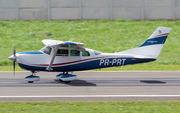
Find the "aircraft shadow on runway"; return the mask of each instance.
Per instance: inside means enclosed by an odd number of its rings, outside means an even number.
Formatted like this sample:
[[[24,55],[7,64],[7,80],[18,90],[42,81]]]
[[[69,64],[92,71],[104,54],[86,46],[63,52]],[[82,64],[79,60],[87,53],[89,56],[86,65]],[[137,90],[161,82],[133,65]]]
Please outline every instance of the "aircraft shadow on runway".
[[[165,84],[166,82],[155,80],[143,80],[139,81],[142,82],[152,84]]]
[[[71,86],[98,86],[96,84],[89,82],[88,82],[84,80],[74,80],[67,84],[60,81],[56,79],[53,80],[57,83],[64,84]]]

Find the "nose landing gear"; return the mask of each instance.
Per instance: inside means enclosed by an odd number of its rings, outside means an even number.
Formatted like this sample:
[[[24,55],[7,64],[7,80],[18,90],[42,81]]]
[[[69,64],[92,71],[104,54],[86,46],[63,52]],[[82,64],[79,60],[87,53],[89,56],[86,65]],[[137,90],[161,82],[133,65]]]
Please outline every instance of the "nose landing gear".
[[[32,75],[25,77],[25,80],[29,82],[27,83],[33,83],[35,81],[39,81],[40,79],[40,77],[39,76],[35,76],[35,72],[32,72]]]

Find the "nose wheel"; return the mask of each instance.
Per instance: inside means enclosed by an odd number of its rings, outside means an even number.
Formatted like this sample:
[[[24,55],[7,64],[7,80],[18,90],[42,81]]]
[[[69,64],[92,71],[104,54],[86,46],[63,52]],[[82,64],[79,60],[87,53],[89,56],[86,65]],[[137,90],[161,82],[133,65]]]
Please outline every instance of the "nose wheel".
[[[33,83],[35,81],[39,81],[40,79],[40,77],[39,76],[35,76],[35,73],[33,71],[32,75],[25,77],[25,80],[29,82],[27,83]]]
[[[33,83],[35,81],[28,81],[28,83]]]

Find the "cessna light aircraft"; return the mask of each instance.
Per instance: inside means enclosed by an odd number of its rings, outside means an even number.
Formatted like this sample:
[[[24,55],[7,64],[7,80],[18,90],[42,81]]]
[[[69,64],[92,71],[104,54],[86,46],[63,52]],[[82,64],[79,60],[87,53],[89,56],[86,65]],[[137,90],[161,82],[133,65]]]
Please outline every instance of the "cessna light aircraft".
[[[46,46],[41,49],[42,50],[36,51],[35,51],[15,53],[15,49],[13,52],[13,56],[12,54],[9,58],[10,60],[14,61],[14,72],[15,70],[15,62],[17,62],[22,69],[28,70],[32,72],[32,75],[25,77],[25,80],[29,82],[29,83],[33,83],[35,81],[39,81],[40,77],[39,76],[35,76],[35,73],[39,71],[46,71],[63,72],[56,76],[57,79],[65,83],[68,83],[73,80],[77,79],[76,75],[69,74],[68,72],[95,69],[99,69],[108,67],[119,66],[148,62],[155,61],[158,57],[163,46],[169,33],[171,30],[171,28],[162,27],[158,27],[153,33],[143,44],[136,48],[127,50],[125,51],[113,53],[102,53],[98,51],[90,49],[84,48],[84,44],[75,42],[67,41],[66,42],[54,40],[46,39],[41,41],[46,45]]]

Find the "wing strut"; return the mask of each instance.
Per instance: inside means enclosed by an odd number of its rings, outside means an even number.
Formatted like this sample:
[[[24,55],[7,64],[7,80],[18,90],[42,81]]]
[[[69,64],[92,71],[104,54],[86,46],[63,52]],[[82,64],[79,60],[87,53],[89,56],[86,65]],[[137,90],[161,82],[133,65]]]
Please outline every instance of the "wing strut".
[[[58,44],[57,46],[56,44],[55,49],[53,54],[49,65],[46,69],[46,70],[50,71],[54,69],[51,68],[53,63],[58,50]]]

